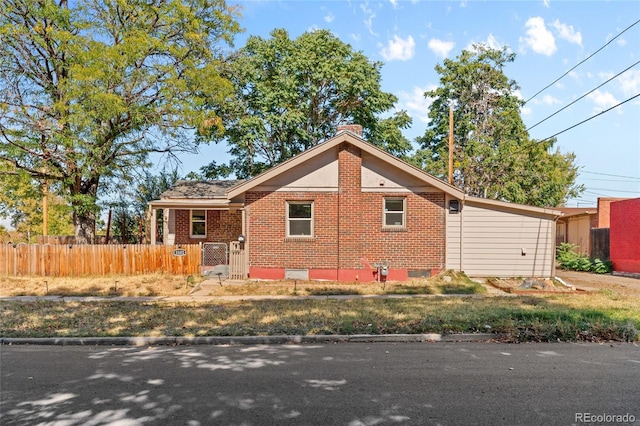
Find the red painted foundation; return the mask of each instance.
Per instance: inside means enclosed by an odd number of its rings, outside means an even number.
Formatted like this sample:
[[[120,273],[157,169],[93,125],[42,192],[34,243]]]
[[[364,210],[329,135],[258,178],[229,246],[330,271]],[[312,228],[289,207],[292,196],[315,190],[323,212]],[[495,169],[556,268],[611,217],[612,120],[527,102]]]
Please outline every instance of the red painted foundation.
[[[343,269],[339,270],[331,269],[309,269],[309,280],[323,280],[343,282],[371,282],[378,281],[377,270],[373,269],[359,269],[349,270]],[[249,267],[249,279],[280,280],[284,279],[285,275],[285,268],[261,268]],[[390,269],[386,281],[404,281],[408,280],[408,273],[406,269]],[[382,281],[385,278],[380,277]]]

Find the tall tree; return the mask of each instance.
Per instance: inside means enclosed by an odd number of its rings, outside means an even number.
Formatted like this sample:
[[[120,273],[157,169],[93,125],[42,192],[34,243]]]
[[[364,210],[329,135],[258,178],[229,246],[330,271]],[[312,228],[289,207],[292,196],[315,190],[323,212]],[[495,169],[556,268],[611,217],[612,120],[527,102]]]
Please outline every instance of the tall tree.
[[[200,169],[206,177],[213,178],[233,173],[240,178],[250,177],[299,153],[334,135],[339,124],[359,124],[363,126],[364,136],[384,149],[402,157],[411,150],[411,145],[398,129],[406,128],[412,120],[404,110],[380,119],[380,115],[389,112],[397,100],[396,96],[381,91],[381,63],[369,61],[361,52],[357,52],[327,31],[306,32],[293,41],[284,29],[275,29],[268,40],[254,36],[249,38],[245,46],[233,58],[226,75],[233,83],[236,95],[233,101],[212,109],[222,118],[226,130],[223,137],[212,135],[216,142],[224,141],[229,145],[232,158],[229,164],[212,163]]]
[[[10,224],[17,232],[25,235],[25,240],[27,234],[36,235],[43,235],[43,199],[45,195],[43,188],[43,182],[38,181],[24,171],[7,169],[6,164],[0,164],[0,208],[0,216],[10,219]],[[49,235],[71,235],[73,231],[70,205],[59,195],[60,185],[48,185],[47,194],[47,230]]]
[[[415,161],[429,172],[444,179],[448,173],[449,108],[454,107],[454,184],[470,195],[540,206],[558,206],[564,204],[569,197],[577,196],[582,190],[582,186],[576,185],[577,172],[574,153],[562,154],[558,150],[552,151],[556,140],[537,141],[530,138],[520,115],[520,108],[523,103],[515,94],[520,87],[503,73],[505,65],[515,60],[515,55],[504,48],[500,50],[492,49],[484,45],[475,45],[472,51],[465,50],[454,60],[446,59],[435,67],[440,76],[440,86],[434,90],[426,92],[425,96],[433,99],[429,112],[431,122],[423,137],[416,139],[421,147],[416,154]]]
[[[80,243],[93,241],[99,188],[111,179],[125,178],[138,167],[146,164],[149,153],[158,152],[172,155],[181,151],[194,151],[196,147],[191,130],[195,128],[214,134],[223,131],[220,118],[203,106],[222,102],[230,92],[230,83],[220,75],[222,48],[239,29],[236,21],[237,12],[222,0],[82,0],[71,2],[67,0],[0,0],[0,160],[41,180],[61,183],[66,199],[72,208],[76,239]]]
[[[117,192],[117,197],[105,204],[113,212],[111,226],[111,235],[118,237],[126,235],[129,242],[139,241],[137,237],[140,232],[140,219],[143,223],[143,235],[148,241],[150,238],[151,212],[148,206],[148,202],[159,199],[162,193],[170,188],[181,178],[177,168],[169,170],[165,168],[155,175],[146,170],[132,181],[122,183]],[[162,217],[158,217],[158,225],[162,227]]]

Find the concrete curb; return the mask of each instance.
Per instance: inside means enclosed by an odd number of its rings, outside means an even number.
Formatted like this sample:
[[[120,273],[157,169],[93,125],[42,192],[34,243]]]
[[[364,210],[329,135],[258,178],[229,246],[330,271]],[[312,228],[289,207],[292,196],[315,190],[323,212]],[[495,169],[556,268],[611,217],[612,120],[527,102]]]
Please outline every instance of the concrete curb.
[[[210,336],[188,337],[184,336],[130,337],[79,337],[57,338],[0,338],[0,345],[36,345],[83,346],[134,346],[217,345],[296,344],[321,343],[362,343],[405,342],[477,342],[494,340],[500,337],[496,334],[486,333],[468,333],[444,335],[436,333],[430,334],[352,335],[312,335],[248,336]]]

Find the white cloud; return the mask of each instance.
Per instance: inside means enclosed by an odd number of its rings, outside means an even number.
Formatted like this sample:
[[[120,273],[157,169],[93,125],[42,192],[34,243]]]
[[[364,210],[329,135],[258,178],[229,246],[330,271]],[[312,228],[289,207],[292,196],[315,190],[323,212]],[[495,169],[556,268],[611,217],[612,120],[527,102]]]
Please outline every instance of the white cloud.
[[[521,115],[524,116],[531,116],[533,112],[532,108],[529,107],[525,105],[520,108]]]
[[[361,3],[360,7],[365,16],[364,24],[365,24],[371,35],[376,35],[378,34],[374,32],[373,27],[373,20],[376,16],[375,12],[371,9],[368,7],[368,3]]]
[[[573,26],[561,23],[559,20],[555,20],[552,24],[560,38],[568,41],[577,45],[582,46],[582,37],[581,33],[574,30]]]
[[[386,61],[398,60],[405,61],[413,58],[415,51],[415,43],[412,36],[408,36],[407,39],[403,39],[394,34],[394,40],[389,40],[387,46],[383,48],[380,53]]]
[[[398,7],[398,0],[389,0],[390,3],[394,9],[397,9]]]
[[[447,57],[450,51],[455,47],[455,43],[451,41],[445,41],[437,39],[431,39],[428,43],[428,47],[436,54],[441,57]]]
[[[498,40],[493,34],[489,34],[489,35],[485,41],[471,41],[464,49],[470,51],[475,51],[474,45],[481,44],[487,46],[492,49],[498,50],[502,50],[505,45],[501,44]]]
[[[430,105],[434,100],[430,98],[425,98],[424,93],[427,91],[433,90],[437,88],[437,86],[433,85],[427,88],[424,88],[416,86],[410,93],[400,91],[398,95],[398,103],[402,108],[406,109],[410,116],[416,118],[422,122],[427,123],[431,120],[428,115]]]
[[[623,46],[623,47],[627,45],[627,40],[623,38],[619,38],[616,42],[619,46]]]
[[[526,31],[526,36],[519,38],[520,43],[530,48],[535,52],[543,55],[550,56],[557,50],[555,43],[555,39],[553,35],[546,27],[543,18],[539,17],[534,17],[528,19],[525,25]]]
[[[624,95],[629,96],[635,95],[640,92],[640,70],[630,70],[619,76],[618,81],[621,87],[621,89]]]
[[[545,95],[540,98],[537,98],[533,101],[537,104],[550,105],[555,105],[562,104],[562,102],[558,99],[550,95]]]
[[[335,17],[330,11],[324,18],[325,22],[330,23],[334,21]]]
[[[594,113],[598,113],[610,108],[619,103],[611,93],[597,90],[587,96],[595,105],[594,109]]]
[[[486,44],[491,48],[497,50],[501,50],[503,45],[502,45],[493,34],[490,33],[485,43]]]

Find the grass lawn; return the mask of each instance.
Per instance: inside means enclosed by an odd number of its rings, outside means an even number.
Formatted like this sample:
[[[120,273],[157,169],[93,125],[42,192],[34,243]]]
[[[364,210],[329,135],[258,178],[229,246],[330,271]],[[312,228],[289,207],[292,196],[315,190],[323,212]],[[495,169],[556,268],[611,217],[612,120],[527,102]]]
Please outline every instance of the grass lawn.
[[[300,295],[383,294],[430,294],[431,298],[352,299],[286,300],[220,301],[202,303],[184,303],[128,301],[111,300],[94,302],[40,300],[31,302],[0,301],[0,337],[208,336],[371,334],[490,332],[500,335],[500,340],[508,342],[541,341],[640,341],[640,297],[623,294],[608,289],[589,294],[562,293],[504,297],[483,295],[487,289],[461,274],[451,274],[402,283],[255,282],[242,284],[214,286],[211,295]],[[152,275],[132,277],[54,278],[0,278],[0,295],[123,296],[186,295],[202,278]],[[479,294],[474,298],[437,296],[448,294]]]
[[[98,297],[119,296],[139,297],[144,296],[185,296],[205,279],[198,276],[177,276],[158,274],[153,275],[92,277],[0,277],[0,296],[94,296]],[[339,295],[358,294],[362,295],[381,294],[480,294],[486,292],[483,286],[469,279],[465,275],[452,272],[445,275],[399,283],[378,283],[374,282],[364,283],[349,283],[322,281],[261,281],[249,280],[241,284],[223,281],[221,285],[211,285],[208,294],[212,296],[287,295],[307,296],[312,295]]]
[[[540,341],[633,341],[640,340],[640,298],[623,299],[614,295],[601,293],[589,295],[561,295],[467,298],[431,298],[323,300],[268,300],[214,303],[186,303],[105,301],[101,302],[57,302],[53,301],[15,302],[4,301],[0,305],[0,328],[2,337],[179,336],[305,335],[358,334],[492,332],[500,334],[503,342]]]
[[[0,296],[43,296],[47,295],[70,296],[129,296],[133,297],[148,296],[175,296],[186,295],[197,283],[202,281],[202,277],[190,276],[179,276],[160,274],[151,274],[147,275],[127,276],[73,277],[39,277],[35,276],[15,277],[0,277]]]

